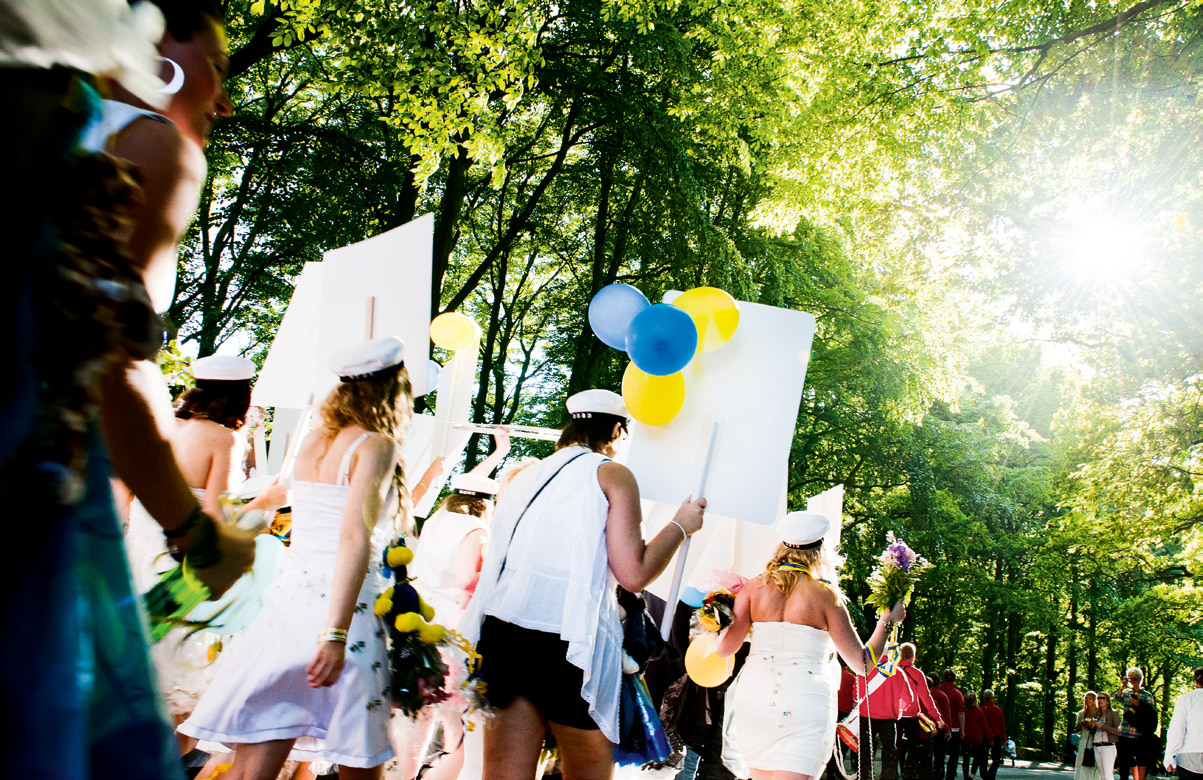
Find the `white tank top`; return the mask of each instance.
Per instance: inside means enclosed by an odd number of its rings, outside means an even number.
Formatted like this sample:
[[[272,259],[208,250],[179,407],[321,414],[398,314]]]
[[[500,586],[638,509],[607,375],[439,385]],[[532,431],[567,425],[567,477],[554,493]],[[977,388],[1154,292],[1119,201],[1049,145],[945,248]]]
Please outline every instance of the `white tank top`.
[[[461,543],[468,534],[476,530],[485,528],[481,519],[469,514],[455,513],[440,509],[426,521],[414,551],[414,559],[407,572],[416,580],[412,583],[421,596],[435,611],[435,621],[449,628],[457,629],[463,609],[458,603],[462,590],[456,583],[455,559]]]
[[[125,103],[111,100],[102,100],[101,105],[101,113],[97,120],[87,127],[80,139],[80,146],[89,152],[96,153],[106,151],[111,139],[138,118],[147,118],[164,124],[173,125],[172,121],[161,114]],[[162,313],[167,311],[174,297],[177,273],[173,271],[170,277],[146,288],[156,312]]]
[[[604,534],[609,505],[598,481],[597,470],[608,458],[581,447],[567,447],[521,472],[503,495],[495,511],[490,542],[475,595],[461,621],[461,633],[471,641],[476,642],[485,614],[521,627],[557,634],[569,644],[567,660],[584,671],[581,696],[589,704],[589,713],[609,740],[618,742],[619,699],[622,670],[622,633],[615,592],[617,584],[609,568]],[[529,507],[515,529],[515,524],[529,503]],[[530,502],[545,482],[547,486]]]

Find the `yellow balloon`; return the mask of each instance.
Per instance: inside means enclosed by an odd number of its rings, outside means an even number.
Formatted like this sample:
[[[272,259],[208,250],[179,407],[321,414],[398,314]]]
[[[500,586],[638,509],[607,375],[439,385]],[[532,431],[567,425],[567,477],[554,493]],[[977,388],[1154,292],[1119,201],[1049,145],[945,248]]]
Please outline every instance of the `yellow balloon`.
[[[452,350],[462,349],[470,347],[477,343],[481,335],[480,329],[472,319],[460,312],[447,312],[440,315],[431,321],[430,334],[432,341],[438,346]]]
[[[734,658],[722,658],[715,651],[718,639],[716,635],[707,633],[697,636],[690,644],[685,655],[685,665],[687,673],[692,681],[702,687],[711,688],[722,684],[731,676],[734,665]]]
[[[628,410],[635,419],[644,424],[651,426],[663,425],[674,419],[683,406],[685,394],[685,384],[683,376],[680,372],[664,376],[649,375],[630,362],[624,373],[622,385],[622,396]]]
[[[738,328],[740,317],[738,306],[734,298],[723,290],[712,287],[699,287],[686,291],[671,303],[687,312],[693,320],[698,332],[698,353],[709,352],[726,344],[733,336]]]

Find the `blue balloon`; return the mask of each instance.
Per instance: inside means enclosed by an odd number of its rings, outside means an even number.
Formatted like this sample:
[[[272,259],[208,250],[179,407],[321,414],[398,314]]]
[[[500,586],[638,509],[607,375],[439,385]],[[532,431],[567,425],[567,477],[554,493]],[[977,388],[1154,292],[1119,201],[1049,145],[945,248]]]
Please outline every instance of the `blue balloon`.
[[[594,332],[603,343],[613,348],[625,351],[630,327],[634,318],[651,305],[648,300],[636,287],[623,283],[614,283],[600,289],[590,303],[588,311],[588,321]]]
[[[679,600],[688,606],[696,609],[702,606],[706,595],[696,587],[689,586],[681,589]]]
[[[635,366],[649,375],[666,376],[678,372],[688,364],[696,352],[698,341],[697,329],[690,315],[678,307],[663,303],[651,305],[632,320],[626,344],[627,351]]]
[[[426,377],[427,381],[426,393],[435,393],[439,388],[442,375],[441,371],[442,367],[437,361],[432,360],[428,360],[427,371]]]

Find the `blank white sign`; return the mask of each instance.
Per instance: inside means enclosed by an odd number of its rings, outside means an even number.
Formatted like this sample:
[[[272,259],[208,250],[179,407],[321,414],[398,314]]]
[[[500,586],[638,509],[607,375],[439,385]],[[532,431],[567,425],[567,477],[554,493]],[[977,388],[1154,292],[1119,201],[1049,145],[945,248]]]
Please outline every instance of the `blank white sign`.
[[[772,524],[778,518],[781,498],[785,491],[789,456],[815,327],[815,318],[808,313],[740,301],[740,324],[732,341],[717,350],[696,356],[684,370],[686,393],[683,409],[670,424],[652,427],[633,422],[626,464],[636,476],[643,498],[675,506],[694,490],[710,420],[719,420],[718,435],[704,493],[708,503],[706,513],[763,525]],[[669,303],[680,293],[667,293],[663,298]]]

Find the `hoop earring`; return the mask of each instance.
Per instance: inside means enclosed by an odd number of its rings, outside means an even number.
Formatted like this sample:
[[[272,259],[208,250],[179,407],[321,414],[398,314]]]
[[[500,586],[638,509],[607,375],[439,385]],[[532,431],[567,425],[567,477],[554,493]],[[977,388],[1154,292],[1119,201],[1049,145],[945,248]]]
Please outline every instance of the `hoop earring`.
[[[184,84],[185,78],[184,72],[181,66],[176,62],[169,58],[161,56],[157,58],[162,62],[170,64],[173,69],[173,74],[169,82],[159,90],[160,93],[169,95],[178,93]]]

